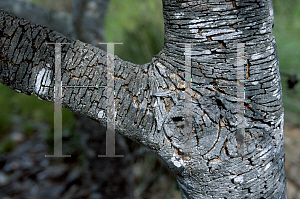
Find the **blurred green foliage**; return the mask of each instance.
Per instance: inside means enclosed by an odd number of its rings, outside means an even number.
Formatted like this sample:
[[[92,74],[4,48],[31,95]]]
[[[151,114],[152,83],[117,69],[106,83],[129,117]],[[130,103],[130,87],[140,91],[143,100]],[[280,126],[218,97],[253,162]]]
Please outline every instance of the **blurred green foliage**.
[[[17,145],[16,142],[15,142],[11,139],[7,137],[0,145],[0,154],[12,151],[15,147]]]
[[[277,0],[273,0],[274,14],[274,26],[273,33],[275,37],[277,45],[277,52],[279,57],[280,65],[280,70],[288,73],[293,74],[297,73],[300,79],[300,49],[299,51],[300,43],[300,0],[289,0],[285,1]],[[288,89],[287,80],[286,76],[281,76],[283,91],[283,100],[285,111],[285,121],[295,124],[300,125],[300,120],[298,119],[300,116],[300,83],[297,84],[295,90]]]
[[[115,54],[124,60],[139,64],[143,64],[151,61],[153,56],[158,53],[163,48],[164,36],[164,27],[162,9],[162,4],[160,0],[121,0],[123,1],[115,0],[111,0],[108,8],[104,30],[106,41],[111,42],[123,42],[123,45],[117,45],[115,48]]]

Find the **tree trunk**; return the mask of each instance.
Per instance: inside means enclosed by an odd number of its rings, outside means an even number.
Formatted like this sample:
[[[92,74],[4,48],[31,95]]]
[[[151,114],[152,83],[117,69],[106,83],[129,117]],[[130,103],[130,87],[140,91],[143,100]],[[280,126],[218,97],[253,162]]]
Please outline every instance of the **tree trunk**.
[[[273,12],[271,0],[225,1],[201,1],[163,0],[163,8],[165,23],[165,44],[163,49],[150,63],[140,66],[115,58],[116,127],[117,132],[144,145],[164,160],[177,179],[183,198],[286,198],[286,183],[284,165],[283,136],[283,109],[278,57],[276,51],[276,43],[272,32],[273,20]],[[0,81],[14,90],[36,95],[45,100],[53,102],[53,82],[54,50],[52,46],[42,44],[46,42],[65,42],[73,44],[62,47],[62,81],[69,85],[106,85],[106,53],[96,48],[78,41],[71,41],[58,33],[37,25],[29,24],[23,20],[11,16],[2,10],[0,15],[1,53]],[[97,121],[102,125],[106,125],[106,116],[102,117],[105,107],[105,93],[102,88],[76,88],[71,91],[63,89],[63,106],[74,112],[79,112]],[[249,42],[254,45],[244,47],[245,61],[241,63],[246,68],[244,81],[245,97],[243,102],[245,109],[243,127],[245,131],[244,135],[239,133],[236,125],[238,114],[237,108],[239,103],[238,91],[240,83],[237,79],[237,69],[239,62],[237,44]],[[189,88],[190,77],[187,68],[190,50],[183,43],[192,44],[191,59],[191,75],[193,87]]]

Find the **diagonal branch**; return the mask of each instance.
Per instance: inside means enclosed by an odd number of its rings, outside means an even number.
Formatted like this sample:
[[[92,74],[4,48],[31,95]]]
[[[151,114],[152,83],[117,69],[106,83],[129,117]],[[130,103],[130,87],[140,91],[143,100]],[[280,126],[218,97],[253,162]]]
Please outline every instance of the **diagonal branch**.
[[[40,98],[47,101],[54,102],[54,97],[53,93],[54,87],[54,56],[55,51],[53,45],[47,45],[44,43],[72,43],[69,45],[62,45],[61,55],[62,59],[62,85],[75,86],[72,88],[62,88],[62,106],[69,109],[73,112],[83,114],[92,119],[97,121],[104,126],[106,126],[106,117],[102,117],[100,113],[106,113],[106,103],[105,88],[85,87],[76,87],[76,86],[97,85],[106,85],[107,81],[106,74],[106,61],[107,53],[98,48],[92,46],[79,41],[73,41],[61,34],[48,28],[39,25],[33,24],[23,19],[16,17],[2,10],[0,12],[0,55],[1,59],[0,66],[0,82],[5,85],[16,91],[28,94],[35,94]],[[149,91],[151,79],[147,72],[150,64],[138,65],[124,61],[115,56],[115,74],[116,122],[116,132],[136,141],[151,149],[158,149],[157,140],[160,138],[153,139],[153,134],[150,136],[151,129],[154,124],[152,111],[147,107],[150,103],[150,92]]]

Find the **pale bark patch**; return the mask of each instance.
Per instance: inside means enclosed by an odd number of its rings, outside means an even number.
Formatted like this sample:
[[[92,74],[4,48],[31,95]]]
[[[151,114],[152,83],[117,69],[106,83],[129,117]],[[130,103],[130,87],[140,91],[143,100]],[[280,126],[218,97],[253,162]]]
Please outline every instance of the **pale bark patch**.
[[[98,113],[98,118],[102,118],[101,119],[105,117],[104,111],[103,110]]]
[[[46,94],[49,88],[48,87],[50,86],[51,82],[51,71],[47,69],[42,68],[42,69],[39,73],[36,79],[35,89],[36,93],[37,94],[42,95]],[[45,88],[46,87],[48,88]]]
[[[42,78],[46,70],[43,68],[42,69],[39,73],[37,77],[35,87],[37,95],[38,94],[41,87],[41,84]]]

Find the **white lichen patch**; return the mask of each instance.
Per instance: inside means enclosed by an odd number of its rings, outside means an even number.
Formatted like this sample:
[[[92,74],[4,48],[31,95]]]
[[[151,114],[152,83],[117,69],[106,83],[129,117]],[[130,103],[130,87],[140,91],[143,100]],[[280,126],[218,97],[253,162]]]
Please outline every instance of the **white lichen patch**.
[[[51,82],[51,72],[49,69],[48,72],[47,78],[45,84],[45,86],[48,86],[46,87],[50,86]]]
[[[280,90],[278,88],[273,91],[271,91],[272,95],[275,97],[279,100],[281,99]]]
[[[218,6],[220,7],[216,7],[212,8],[212,11],[218,11],[225,10],[223,6]]]
[[[102,119],[103,118],[105,117],[105,114],[103,110],[101,110],[98,114],[98,118]]]
[[[205,21],[206,20],[202,18],[200,19],[194,19],[189,22],[192,24],[194,24]]]
[[[243,176],[236,176],[238,177],[234,178],[234,183],[236,184],[240,184],[244,182]]]
[[[193,51],[192,54],[195,55],[207,55],[211,54],[211,51],[209,50],[205,50],[201,51]]]
[[[184,13],[182,12],[178,13],[175,13],[174,15],[176,19],[181,18],[179,17],[184,16]]]
[[[205,36],[218,35],[216,34],[228,33],[235,32],[235,30],[233,29],[214,29],[216,30],[212,30],[208,32],[205,32],[203,31],[202,35]]]
[[[41,83],[43,82],[41,82],[44,75],[46,71],[43,67],[42,69],[39,73],[36,79],[36,80],[35,88],[36,94],[39,94],[40,88],[41,90]]]
[[[216,6],[212,8],[212,11],[222,11],[230,9],[234,8],[233,7],[232,3],[226,3],[226,5],[223,4],[215,5]]]
[[[268,170],[270,168],[271,164],[271,162],[269,162],[264,169],[264,171]]]
[[[251,57],[252,60],[256,60],[261,58],[262,57],[264,56],[261,54],[256,53],[258,54],[253,54]]]
[[[192,29],[190,29],[191,34],[192,33],[194,33],[198,34],[199,33],[199,29],[198,28],[194,29],[196,28]]]
[[[50,84],[51,84],[52,79],[51,78],[52,71],[47,69],[46,70],[46,71],[43,77],[43,79],[40,91],[39,90],[39,95],[43,95],[47,93],[48,93]]]
[[[261,34],[267,33],[265,32],[267,31],[266,28],[262,28],[260,31]]]
[[[146,109],[147,107],[147,101],[145,98],[140,105],[140,107],[138,108],[142,109]]]
[[[262,28],[261,26],[260,33],[262,34],[266,33],[267,29],[266,24],[264,21]]]
[[[184,167],[185,165],[185,164],[182,158],[174,156],[171,158],[171,160],[176,167]]]
[[[45,75],[44,75],[42,83],[42,86],[46,86],[46,87],[50,86],[51,81],[50,77],[51,79],[51,71],[47,69],[46,70]]]
[[[256,81],[255,82],[251,82],[252,85],[256,85],[260,82]]]
[[[195,38],[200,38],[204,39],[205,38],[206,39],[206,37],[204,37],[204,36],[199,34],[199,28],[192,28],[194,29],[189,29],[189,30],[193,35],[194,33]]]
[[[146,114],[147,115],[152,115],[152,113],[148,108]]]
[[[274,15],[273,6],[270,6],[270,15],[273,19]]]
[[[40,95],[43,95],[47,93],[49,89],[49,87],[51,83],[51,75],[52,71],[47,69],[44,69],[44,68],[39,72],[36,82],[36,93]]]
[[[214,23],[210,21],[209,22],[199,23],[189,25],[189,29],[198,28],[208,28]],[[196,21],[195,20],[191,20],[191,22],[192,24],[192,21]]]
[[[274,49],[273,46],[268,46],[267,48],[267,52],[268,50],[272,55],[274,53]]]
[[[241,31],[237,31],[239,32],[234,32],[227,34],[220,35],[218,36],[212,37],[212,40],[227,40],[234,39],[240,35],[244,33]]]

